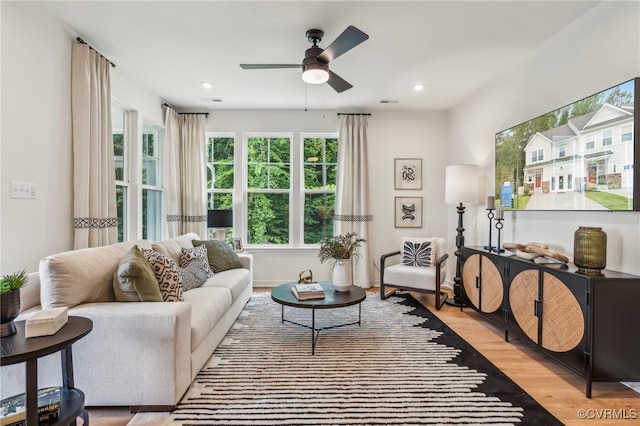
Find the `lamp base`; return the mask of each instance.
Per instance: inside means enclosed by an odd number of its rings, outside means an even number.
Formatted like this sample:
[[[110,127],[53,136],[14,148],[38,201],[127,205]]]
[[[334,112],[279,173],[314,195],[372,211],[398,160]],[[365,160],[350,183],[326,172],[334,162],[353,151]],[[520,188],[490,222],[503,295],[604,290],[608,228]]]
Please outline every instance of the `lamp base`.
[[[213,239],[218,240],[226,240],[226,229],[224,228],[218,228],[213,231]]]

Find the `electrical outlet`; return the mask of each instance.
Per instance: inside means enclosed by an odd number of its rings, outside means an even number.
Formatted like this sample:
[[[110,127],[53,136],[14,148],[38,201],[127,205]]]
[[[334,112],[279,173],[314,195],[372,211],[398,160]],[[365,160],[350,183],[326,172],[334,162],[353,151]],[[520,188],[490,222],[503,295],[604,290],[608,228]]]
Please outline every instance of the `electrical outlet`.
[[[36,199],[37,193],[37,185],[34,183],[27,183],[23,182],[11,181],[10,192],[10,198],[31,199]]]

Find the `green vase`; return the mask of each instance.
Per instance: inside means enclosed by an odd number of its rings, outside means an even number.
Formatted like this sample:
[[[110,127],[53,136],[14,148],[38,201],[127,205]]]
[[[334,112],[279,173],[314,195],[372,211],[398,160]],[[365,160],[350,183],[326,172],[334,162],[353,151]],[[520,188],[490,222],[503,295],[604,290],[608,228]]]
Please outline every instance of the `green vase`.
[[[574,233],[574,263],[578,268],[578,272],[589,274],[597,274],[606,267],[607,234],[599,227],[584,227],[580,226]]]

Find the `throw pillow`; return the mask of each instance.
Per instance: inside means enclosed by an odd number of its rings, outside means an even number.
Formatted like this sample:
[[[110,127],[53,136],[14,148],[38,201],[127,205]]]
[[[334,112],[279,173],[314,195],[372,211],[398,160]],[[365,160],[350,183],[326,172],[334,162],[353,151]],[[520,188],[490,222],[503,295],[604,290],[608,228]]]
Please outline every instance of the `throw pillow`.
[[[163,298],[153,270],[151,266],[137,246],[132,246],[121,258],[113,277],[113,286],[117,302],[138,302],[142,301],[155,302],[162,302]]]
[[[163,301],[183,301],[182,274],[177,264],[169,257],[150,249],[141,249],[142,253],[150,264],[154,273],[162,295]]]
[[[179,268],[183,278],[182,285],[183,290],[186,291],[202,286],[206,281],[209,278],[205,270],[196,262],[192,262],[183,267]],[[209,268],[208,263],[206,268]]]
[[[204,245],[206,246],[209,263],[212,270],[216,273],[231,269],[242,268],[243,266],[237,254],[233,249],[226,241],[218,240],[192,240],[193,245],[196,247]]]
[[[190,248],[181,248],[180,266],[183,268],[190,264],[190,263],[194,262],[202,268],[206,274],[207,278],[215,276],[213,272],[210,267],[208,258],[207,247],[204,245],[196,247]]]
[[[402,264],[410,266],[419,266],[423,267],[428,266],[432,266],[436,258],[435,247],[435,239],[419,239],[415,240],[403,239],[402,256]]]

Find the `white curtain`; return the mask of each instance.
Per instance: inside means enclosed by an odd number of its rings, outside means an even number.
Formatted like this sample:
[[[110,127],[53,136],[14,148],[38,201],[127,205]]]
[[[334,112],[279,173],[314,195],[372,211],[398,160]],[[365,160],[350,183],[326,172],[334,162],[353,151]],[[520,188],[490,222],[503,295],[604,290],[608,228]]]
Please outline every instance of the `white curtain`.
[[[164,194],[164,208],[166,215],[166,237],[174,237],[190,232],[194,232],[202,238],[206,237],[207,206],[206,201],[206,153],[205,116],[201,114],[180,114],[171,108],[166,106],[165,115],[165,138],[163,158]]]
[[[369,212],[368,176],[367,157],[367,133],[368,117],[364,115],[345,115],[340,115],[338,169],[334,231],[336,235],[354,232],[360,237],[368,240],[368,223],[374,219]],[[360,247],[361,258],[353,266],[353,281],[355,285],[364,288],[371,288],[370,272],[371,258],[368,241]]]
[[[72,130],[73,152],[74,218],[74,249],[108,245],[117,242],[117,219],[114,157],[111,116],[110,63],[87,45],[82,43],[74,43],[72,51]]]

